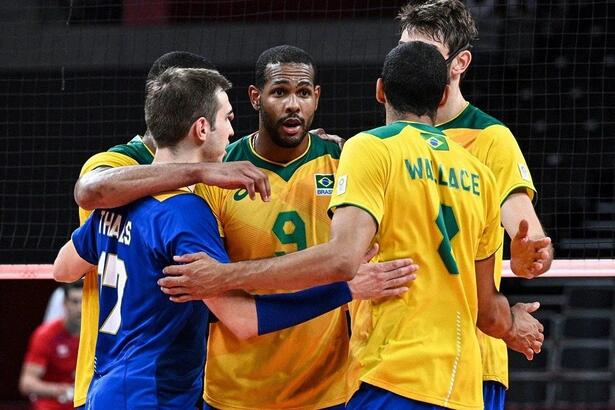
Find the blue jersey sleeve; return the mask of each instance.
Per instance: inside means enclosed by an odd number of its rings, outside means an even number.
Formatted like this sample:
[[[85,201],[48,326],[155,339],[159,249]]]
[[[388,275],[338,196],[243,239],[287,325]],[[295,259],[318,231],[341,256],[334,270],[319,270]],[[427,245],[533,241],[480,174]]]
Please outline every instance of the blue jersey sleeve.
[[[97,229],[100,218],[100,211],[94,211],[85,222],[85,223],[74,231],[71,238],[77,252],[81,258],[94,265],[98,264],[97,239]]]
[[[255,296],[259,335],[281,330],[305,322],[352,301],[352,295],[347,282],[339,282],[316,287],[293,293],[262,295]]]
[[[163,237],[167,240],[170,246],[170,251],[175,255],[180,255],[199,252],[204,252],[221,263],[229,263],[229,258],[219,233],[216,220],[208,204],[201,198],[195,195],[183,194],[175,197],[170,201],[162,232]]]

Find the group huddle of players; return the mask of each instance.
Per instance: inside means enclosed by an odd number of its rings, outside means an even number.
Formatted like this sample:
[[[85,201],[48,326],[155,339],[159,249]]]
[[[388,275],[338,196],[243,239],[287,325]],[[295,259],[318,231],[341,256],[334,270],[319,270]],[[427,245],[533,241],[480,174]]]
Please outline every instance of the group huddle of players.
[[[538,303],[510,305],[499,289],[504,230],[511,236],[511,268],[517,275],[530,278],[548,271],[554,254],[531,204],[536,189],[522,154],[509,128],[464,100],[458,84],[472,61],[471,47],[478,33],[469,10],[459,0],[431,0],[411,3],[400,11],[401,43],[387,55],[376,88],[376,100],[385,107],[386,125],[354,135],[342,148],[325,133],[309,133],[320,96],[316,65],[305,51],[285,44],[264,51],[256,62],[254,83],[247,92],[259,119],[259,129],[229,145],[234,114],[227,93],[232,84],[203,57],[184,52],[169,52],[156,61],[148,74],[145,113],[147,132],[88,159],[75,188],[82,225],[58,254],[53,270],[57,280],[70,282],[85,276],[82,320],[74,403],[87,409],[189,408],[222,409],[430,409],[434,408],[503,409],[507,378],[507,346],[531,359],[543,346],[542,325],[531,315]]]

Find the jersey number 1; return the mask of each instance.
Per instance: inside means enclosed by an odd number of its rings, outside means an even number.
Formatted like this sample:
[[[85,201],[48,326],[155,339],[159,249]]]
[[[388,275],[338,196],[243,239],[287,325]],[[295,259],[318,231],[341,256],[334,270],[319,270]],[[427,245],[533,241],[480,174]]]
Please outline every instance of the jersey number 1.
[[[445,266],[450,274],[459,274],[458,266],[453,254],[451,243],[451,240],[456,236],[459,231],[459,227],[454,214],[452,207],[441,204],[439,213],[436,220],[436,224],[443,237],[442,241],[438,248],[438,252]]]
[[[118,258],[116,254],[102,252],[98,265],[98,273],[101,277],[100,281],[101,287],[109,287],[117,289],[117,301],[100,328],[100,332],[114,335],[117,334],[121,324],[121,311],[123,296],[127,279],[127,275],[125,265],[123,260]]]

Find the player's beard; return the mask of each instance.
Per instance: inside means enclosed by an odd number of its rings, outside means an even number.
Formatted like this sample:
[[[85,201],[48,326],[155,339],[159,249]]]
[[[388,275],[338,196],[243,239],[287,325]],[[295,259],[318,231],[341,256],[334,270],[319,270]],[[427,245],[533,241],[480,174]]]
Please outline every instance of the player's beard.
[[[285,116],[276,122],[261,106],[259,110],[259,114],[264,128],[274,144],[280,147],[287,148],[294,148],[300,145],[308,134],[308,128],[310,127],[313,120],[314,114],[306,120],[298,116],[294,115]],[[294,136],[282,136],[279,131],[282,126],[283,122],[290,118],[295,118],[301,121],[301,131]]]

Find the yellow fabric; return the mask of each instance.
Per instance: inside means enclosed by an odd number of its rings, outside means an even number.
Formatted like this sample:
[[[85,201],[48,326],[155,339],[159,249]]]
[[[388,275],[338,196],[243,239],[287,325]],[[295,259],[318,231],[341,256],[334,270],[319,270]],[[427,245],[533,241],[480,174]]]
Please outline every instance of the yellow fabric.
[[[359,134],[347,142],[342,153],[330,206],[331,210],[347,205],[360,207],[371,214],[379,226],[375,239],[380,245],[379,261],[410,257],[421,267],[410,291],[402,296],[379,301],[354,301],[350,308],[352,319],[351,355],[348,375],[347,398],[351,397],[363,381],[409,398],[446,407],[464,409],[483,409],[480,353],[476,334],[477,292],[474,262],[492,255],[502,245],[498,230],[500,216],[493,176],[487,168],[458,145],[450,142],[437,129],[421,124],[400,121],[378,129]],[[443,230],[449,233],[451,248],[445,248]],[[438,227],[439,214],[442,228]]]
[[[98,316],[99,312],[98,299],[98,281],[96,269],[85,274],[83,290],[81,323],[79,347],[75,375],[74,406],[77,407],[85,404],[87,393],[93,374],[95,352],[98,330]],[[103,152],[94,155],[88,159],[82,168],[80,176],[100,167],[115,167],[133,165],[139,165],[135,160],[123,154],[112,152]],[[80,224],[83,224],[92,212],[79,208],[79,214]]]
[[[344,403],[344,377],[348,353],[348,331],[345,309],[339,309],[292,328],[244,341],[239,340],[221,324],[211,324],[206,367],[205,400],[213,406],[222,409],[313,409]],[[259,157],[252,149],[246,136],[228,151],[233,160],[251,160],[269,177],[272,193],[270,203],[264,203],[259,199],[251,201],[245,190],[230,191],[199,185],[195,192],[204,196],[222,225],[228,253],[232,261],[270,257],[326,242],[329,238],[330,221],[326,213],[330,195],[316,195],[315,175],[334,175],[339,160],[328,154],[318,154],[316,145],[322,146],[323,141],[313,141],[305,155],[289,164],[278,166]],[[286,180],[280,176],[299,161],[304,161]],[[239,155],[232,154],[240,148],[246,151]],[[280,283],[280,291],[284,291],[284,284]]]
[[[528,167],[521,151],[511,131],[499,122],[471,105],[468,105],[456,118],[444,124],[438,126],[451,139],[464,147],[484,164],[488,166],[495,176],[500,206],[512,192],[518,189],[524,189],[532,200],[536,192]],[[508,364],[507,347],[502,340],[490,337],[477,330],[481,348],[483,367],[483,379],[487,381],[496,381],[508,387]],[[502,268],[503,250],[501,247],[496,254],[495,277],[496,288],[500,287]],[[505,233],[504,228],[499,226],[499,235],[503,238]]]

